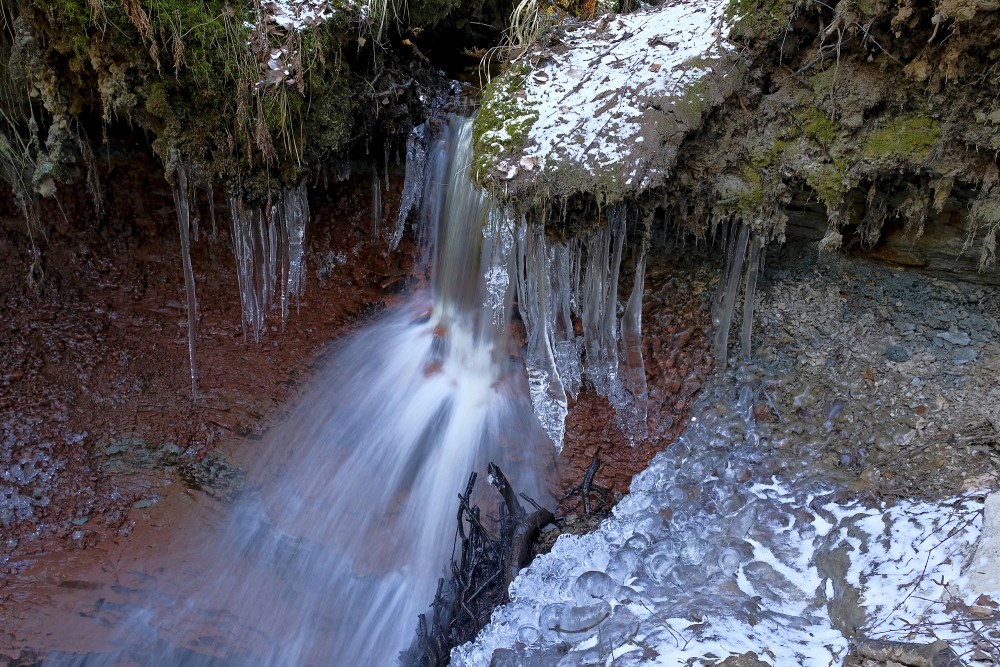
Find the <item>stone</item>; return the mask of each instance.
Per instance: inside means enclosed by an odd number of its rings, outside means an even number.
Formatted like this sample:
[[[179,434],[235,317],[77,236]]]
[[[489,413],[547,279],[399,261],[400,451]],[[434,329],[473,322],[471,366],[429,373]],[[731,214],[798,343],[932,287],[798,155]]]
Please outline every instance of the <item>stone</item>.
[[[897,362],[902,362],[907,361],[910,357],[909,352],[902,345],[894,345],[885,350],[885,355],[890,361]]]
[[[959,346],[967,346],[971,341],[970,337],[966,332],[958,331],[960,332],[949,331],[947,332],[938,333],[937,336],[952,344]]]
[[[1000,493],[992,493],[985,499],[983,525],[975,550],[974,556],[969,560],[964,573],[967,578],[967,582],[964,587],[967,593],[987,593],[1000,590]]]
[[[955,351],[952,355],[952,361],[957,364],[964,364],[975,361],[978,357],[978,353],[975,349],[969,348],[962,348]]]

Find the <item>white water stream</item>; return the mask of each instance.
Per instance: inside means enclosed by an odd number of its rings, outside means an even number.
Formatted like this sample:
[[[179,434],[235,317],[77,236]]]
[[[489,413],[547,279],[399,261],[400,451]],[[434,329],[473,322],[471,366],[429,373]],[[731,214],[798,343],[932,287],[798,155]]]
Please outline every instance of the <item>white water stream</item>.
[[[228,524],[214,534],[204,534],[186,558],[190,572],[171,574],[171,590],[159,590],[121,625],[115,653],[70,658],[70,664],[119,665],[233,664],[296,667],[307,665],[392,665],[414,639],[419,614],[427,610],[448,564],[456,528],[457,495],[464,489],[469,473],[496,461],[518,490],[545,500],[539,472],[542,455],[551,456],[552,446],[533,413],[523,366],[513,354],[508,330],[512,290],[503,290],[500,302],[487,298],[507,260],[484,234],[490,202],[468,183],[471,122],[454,118],[429,147],[423,201],[423,232],[433,268],[432,288],[415,293],[408,303],[359,333],[337,351],[288,422],[268,435],[258,469],[250,473],[250,490],[239,499]]]

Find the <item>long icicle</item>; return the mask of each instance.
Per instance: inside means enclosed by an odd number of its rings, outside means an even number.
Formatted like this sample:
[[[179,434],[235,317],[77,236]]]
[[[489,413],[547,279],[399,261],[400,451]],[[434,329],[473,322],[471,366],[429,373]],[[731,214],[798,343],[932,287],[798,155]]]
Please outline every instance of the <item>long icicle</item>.
[[[751,343],[756,291],[762,255],[762,237],[758,234],[753,234],[748,255],[741,332],[740,338],[742,355],[745,360],[749,361],[752,355],[752,347]]]
[[[173,192],[182,249],[182,259],[187,305],[189,366],[191,381],[191,395],[193,400],[197,395],[197,373],[195,349],[197,304],[193,271],[190,252],[191,238],[190,194],[188,180],[184,166],[178,163],[174,173],[175,180]]]
[[[648,396],[642,348],[642,301],[646,260],[645,247],[636,265],[633,287],[624,311],[621,323],[621,356],[625,371],[622,383],[625,395],[623,409],[618,412],[623,431],[632,443],[648,436],[647,418],[648,408]]]
[[[733,245],[729,259],[728,274],[720,278],[720,289],[725,289],[721,293],[721,299],[718,303],[719,307],[714,338],[713,349],[717,368],[722,369],[726,368],[728,353],[728,342],[735,303],[743,268],[749,236],[749,227],[743,226]]]

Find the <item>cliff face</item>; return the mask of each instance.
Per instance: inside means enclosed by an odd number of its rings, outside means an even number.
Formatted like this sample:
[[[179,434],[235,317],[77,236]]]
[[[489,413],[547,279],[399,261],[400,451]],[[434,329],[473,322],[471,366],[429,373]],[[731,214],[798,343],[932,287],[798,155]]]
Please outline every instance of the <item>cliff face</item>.
[[[701,235],[720,221],[739,220],[771,238],[782,239],[787,231],[815,236],[824,249],[857,247],[905,265],[937,267],[976,280],[995,281],[996,238],[1000,225],[997,155],[1000,151],[1000,109],[995,92],[1000,84],[1000,14],[996,2],[852,2],[828,3],[734,0],[713,16],[711,7],[701,7],[700,19],[675,40],[667,34],[647,36],[640,29],[606,30],[607,23],[624,20],[604,17],[587,29],[591,41],[576,45],[554,32],[559,49],[593,52],[592,67],[550,110],[536,89],[549,86],[552,47],[536,46],[503,79],[494,82],[486,104],[502,110],[504,99],[525,98],[537,118],[581,108],[591,97],[635,104],[635,128],[629,132],[607,132],[592,143],[570,132],[564,138],[600,155],[625,156],[608,162],[600,179],[578,178],[588,159],[579,157],[558,158],[558,145],[540,157],[531,152],[546,143],[546,125],[522,114],[486,127],[479,145],[481,180],[530,212],[543,216],[554,196],[561,207],[625,201]],[[642,67],[613,91],[600,88],[623,65],[620,58],[602,58],[639,38],[647,48],[637,51]],[[669,2],[636,19],[645,27],[686,6],[683,2]],[[672,64],[670,53],[687,47],[704,34],[716,34],[699,52]],[[571,61],[560,52],[554,60]],[[608,120],[619,110],[611,105]]]

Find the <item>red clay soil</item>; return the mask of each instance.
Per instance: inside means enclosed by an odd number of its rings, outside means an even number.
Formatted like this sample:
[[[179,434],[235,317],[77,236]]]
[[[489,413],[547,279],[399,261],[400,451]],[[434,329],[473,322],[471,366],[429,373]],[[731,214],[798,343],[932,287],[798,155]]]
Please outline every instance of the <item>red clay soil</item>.
[[[192,399],[188,363],[185,293],[172,196],[159,164],[152,157],[134,156],[105,174],[105,214],[97,217],[84,189],[67,189],[43,205],[47,238],[38,240],[45,274],[40,290],[28,285],[30,245],[21,216],[6,193],[0,194],[0,447],[0,495],[13,488],[24,501],[0,523],[0,652],[17,657],[23,650],[97,650],[77,620],[80,602],[73,592],[93,598],[95,588],[109,601],[143,585],[138,571],[149,552],[168,553],[184,539],[185,526],[218,522],[226,506],[205,493],[187,488],[171,465],[179,457],[195,462],[217,449],[238,464],[255,456],[254,443],[267,428],[283,419],[319,358],[338,338],[356,329],[416,281],[412,276],[414,249],[409,242],[390,256],[383,236],[373,232],[370,186],[346,183],[311,189],[307,284],[299,310],[291,314],[283,332],[276,322],[260,344],[244,341],[226,203],[219,199],[214,240],[205,199],[200,199],[201,233],[191,250],[198,298],[197,346],[198,395]],[[580,482],[595,453],[603,463],[594,481],[619,496],[627,491],[631,477],[680,432],[687,404],[710,367],[702,298],[674,286],[666,269],[650,269],[644,310],[645,354],[651,402],[650,441],[633,448],[621,437],[608,402],[584,392],[569,414],[565,450],[554,481],[557,497]],[[394,220],[399,181],[383,196],[385,220]]]

